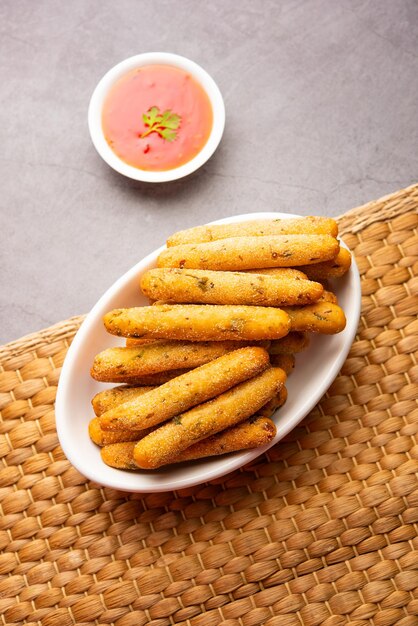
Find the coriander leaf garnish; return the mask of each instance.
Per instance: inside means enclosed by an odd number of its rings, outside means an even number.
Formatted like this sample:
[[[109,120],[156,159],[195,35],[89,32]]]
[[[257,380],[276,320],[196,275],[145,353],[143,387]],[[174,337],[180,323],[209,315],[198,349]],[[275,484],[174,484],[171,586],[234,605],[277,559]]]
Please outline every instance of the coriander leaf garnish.
[[[160,109],[156,106],[152,106],[142,117],[144,124],[149,127],[139,138],[144,138],[153,132],[157,132],[160,136],[167,141],[172,142],[177,138],[177,129],[180,127],[181,117],[169,109],[161,113]]]

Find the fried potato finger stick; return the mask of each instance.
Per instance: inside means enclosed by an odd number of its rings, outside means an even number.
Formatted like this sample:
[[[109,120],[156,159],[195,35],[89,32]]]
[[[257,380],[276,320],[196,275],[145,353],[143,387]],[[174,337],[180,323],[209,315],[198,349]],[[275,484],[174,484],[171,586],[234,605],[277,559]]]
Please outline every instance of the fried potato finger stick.
[[[232,387],[252,377],[261,372],[269,366],[269,355],[263,348],[255,347],[246,347],[231,352],[193,370],[149,392],[118,406],[100,416],[100,423],[102,430],[125,430],[129,429],[140,430],[159,424],[181,413],[226,391]]]
[[[134,460],[134,450],[137,442],[124,441],[126,442],[119,442],[103,446],[100,451],[101,457],[104,463],[109,466],[117,469],[130,470],[137,470],[139,469]]]
[[[273,439],[276,433],[274,422],[268,418],[262,417],[255,417],[243,423],[225,430],[199,442],[182,451],[177,458],[172,459],[171,463],[176,463],[200,459],[206,457],[217,456],[237,451],[259,447],[267,444]],[[121,469],[139,469],[134,459],[135,442],[109,445],[101,449],[101,455],[104,462],[109,465]]]
[[[269,418],[260,416],[252,418],[240,424],[201,441],[188,448],[181,453],[175,462],[188,461],[211,456],[216,456],[236,451],[260,447],[270,442],[276,434],[276,427],[273,421]]]
[[[166,342],[162,344],[150,344],[138,347],[119,347],[109,348],[100,353],[95,357],[91,371],[91,376],[98,381],[107,382],[121,382],[125,380],[177,369],[190,369],[199,366],[233,350],[237,347],[236,342],[219,342],[197,342],[193,343],[175,342]]]
[[[125,383],[130,386],[150,386],[154,387],[165,383],[172,379],[185,373],[190,370],[186,368],[175,369],[148,375],[132,377],[124,377],[120,380],[109,382],[121,382]]]
[[[330,235],[302,235],[283,235],[259,237],[237,237],[198,244],[187,244],[171,247],[161,252],[156,262],[158,267],[165,267],[193,269],[237,271],[251,269],[277,267],[290,267],[306,265],[332,260],[336,257],[339,250],[339,242]]]
[[[225,430],[186,449],[179,458],[172,461],[173,463],[215,455],[215,450],[223,450],[222,454],[260,446],[267,442],[258,437],[253,429],[249,433],[244,425],[254,424],[271,417],[277,409],[284,405],[287,399],[287,390],[284,385],[278,393],[270,400],[254,415],[246,422]],[[139,469],[133,459],[133,451],[136,443],[124,443],[135,439],[118,439],[119,435],[126,437],[129,432],[129,437],[137,436],[136,441],[140,441],[140,436],[145,436],[149,431],[143,431],[101,431],[101,434],[96,435],[96,439],[92,438],[94,442],[101,446],[105,445],[107,449],[102,451],[102,458],[106,464],[121,469]],[[103,437],[114,439],[108,443],[103,442]],[[121,442],[121,445],[113,446],[107,444]]]
[[[273,268],[263,268],[247,270],[243,271],[246,273],[266,275],[273,276],[277,278],[291,278],[299,280],[307,280],[308,278],[306,274],[296,269],[289,267],[275,267]]]
[[[262,307],[223,305],[176,305],[157,304],[150,307],[140,307],[128,309],[115,309],[104,316],[105,328],[112,334],[128,337],[149,337],[187,340],[191,341],[254,340],[277,339],[287,334],[289,330],[289,320],[287,314],[280,309],[269,307]]]
[[[175,233],[167,239],[167,247],[193,243],[201,243],[233,237],[248,236],[261,236],[295,234],[328,234],[336,238],[338,231],[338,226],[335,220],[331,218],[308,216],[309,217],[282,219],[262,219],[237,223],[208,225],[200,226],[181,231]]]
[[[116,443],[138,441],[157,428],[158,426],[149,428],[141,431],[135,430],[105,431],[100,427],[100,420],[96,417],[91,420],[89,426],[89,435],[93,442],[102,447],[103,446]],[[254,419],[258,417],[263,417],[267,418],[272,416],[276,410],[285,404],[287,397],[287,392],[286,387],[282,387],[278,393],[257,412],[257,414],[249,419]],[[132,458],[133,456],[133,447],[132,449]]]
[[[164,343],[168,340],[164,339],[159,339],[133,338],[127,338],[126,341],[126,347],[134,347],[152,344],[159,344]]]
[[[306,331],[325,334],[335,334],[344,330],[346,323],[346,319],[343,310],[337,305],[331,302],[321,301],[314,304],[303,307],[288,307],[285,309],[291,320],[291,327],[292,331]]]
[[[270,417],[274,414],[276,410],[283,406],[287,400],[288,394],[287,390],[285,386],[283,386],[276,395],[275,395],[262,407],[257,412],[253,417],[261,416],[264,417]]]
[[[96,416],[99,416],[109,410],[123,403],[138,397],[143,394],[155,388],[153,386],[135,387],[122,385],[120,386],[105,390],[95,395],[91,402]]]
[[[334,304],[338,304],[338,301],[336,296],[333,292],[325,290],[324,291],[320,299],[320,301],[330,302]]]
[[[337,255],[333,260],[315,264],[316,265],[307,265],[300,268],[311,280],[318,280],[320,281],[332,278],[340,278],[350,269],[352,260],[351,253],[345,248],[341,247]]]
[[[191,445],[205,438],[243,421],[259,410],[264,404],[276,394],[284,384],[286,379],[285,373],[280,368],[270,368],[255,377],[240,384],[215,398],[188,411],[175,418],[148,435],[136,444],[134,451],[134,459],[138,466],[145,469],[153,469],[172,462],[185,449]]]
[[[197,443],[182,451],[178,457],[173,459],[172,463],[195,460],[202,458],[221,455],[237,451],[259,447],[271,442],[277,432],[273,421],[268,418],[262,417],[256,417],[221,432]],[[117,443],[103,447],[101,451],[102,460],[108,465],[119,469],[134,470],[140,470],[134,460],[135,441],[125,443]]]
[[[268,350],[271,355],[278,354],[294,354],[303,351],[309,344],[309,338],[305,332],[291,331],[289,334],[281,339],[271,341],[270,346]]]
[[[147,340],[131,338],[126,338],[126,347],[136,347],[151,343],[156,344],[166,343],[168,339],[149,339]],[[248,341],[235,341],[236,347],[256,346],[263,347],[267,350],[269,348],[271,341],[269,340],[252,341],[246,340]],[[184,340],[183,343],[187,343]]]
[[[143,275],[140,283],[143,293],[153,300],[163,300],[170,303],[197,303],[210,304],[272,306],[309,304],[319,300],[324,290],[320,283],[307,280],[299,280],[294,278],[264,275],[253,273],[213,271],[209,270],[184,270],[172,268],[158,268],[150,270]]]
[[[142,431],[127,430],[109,431],[104,431],[101,427],[99,417],[94,417],[89,423],[89,435],[92,441],[97,445],[102,446],[121,442],[138,441],[143,437],[152,432],[153,428],[145,429]]]
[[[274,354],[276,355],[271,355],[270,360],[272,366],[281,368],[285,371],[286,375],[289,375],[295,367],[295,358],[293,354]]]

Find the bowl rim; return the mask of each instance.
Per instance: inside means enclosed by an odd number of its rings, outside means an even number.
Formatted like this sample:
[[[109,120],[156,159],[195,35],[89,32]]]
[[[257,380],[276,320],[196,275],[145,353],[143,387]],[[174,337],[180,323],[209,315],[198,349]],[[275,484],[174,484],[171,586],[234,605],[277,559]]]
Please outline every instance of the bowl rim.
[[[108,70],[95,87],[89,103],[88,112],[88,125],[91,139],[96,150],[105,162],[116,171],[132,179],[144,182],[157,183],[173,181],[184,177],[192,173],[202,166],[213,155],[221,140],[225,125],[225,105],[220,89],[208,72],[195,62],[183,56],[167,52],[148,52],[132,56],[120,62]],[[196,156],[185,164],[173,169],[161,171],[154,171],[142,170],[126,163],[122,160],[112,151],[105,138],[102,126],[102,110],[105,99],[111,87],[124,75],[131,70],[146,65],[170,65],[184,70],[191,74],[203,88],[209,97],[213,112],[213,125],[207,142]]]
[[[96,483],[123,491],[139,493],[162,492],[190,487],[226,475],[252,461],[277,443],[297,425],[321,399],[336,377],[346,359],[356,334],[361,311],[361,295],[360,278],[354,254],[352,260],[352,265],[347,275],[352,282],[353,290],[350,300],[352,307],[351,315],[347,319],[344,342],[341,351],[328,369],[324,367],[322,383],[316,388],[315,393],[304,399],[292,418],[277,422],[277,434],[273,441],[262,447],[222,457],[216,457],[216,461],[205,471],[201,470],[199,475],[198,465],[190,464],[191,470],[186,478],[172,478],[159,482],[158,472],[134,473],[136,479],[144,479],[147,484],[127,486],[126,478],[127,472],[111,468],[111,479],[102,480],[100,474],[91,467],[88,459],[80,458],[76,449],[71,446],[72,416],[67,414],[66,403],[70,400],[72,391],[68,382],[77,366],[76,361],[79,350],[96,324],[109,300],[120,292],[123,287],[127,287],[131,280],[137,280],[139,276],[150,263],[154,263],[158,255],[166,246],[161,246],[143,258],[112,284],[87,315],[70,346],[63,364],[56,397],[56,424],[58,437],[62,448],[68,460],[86,477]],[[265,212],[244,214],[217,220],[211,223],[230,223],[253,219],[302,217],[300,215]],[[345,243],[340,239],[341,244],[348,249]],[[87,435],[88,422],[85,426]]]

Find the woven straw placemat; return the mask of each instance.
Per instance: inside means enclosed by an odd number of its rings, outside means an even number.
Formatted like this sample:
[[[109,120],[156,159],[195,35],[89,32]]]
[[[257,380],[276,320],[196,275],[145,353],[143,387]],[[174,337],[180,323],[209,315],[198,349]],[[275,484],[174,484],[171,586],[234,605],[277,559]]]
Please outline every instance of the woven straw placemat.
[[[289,436],[248,467],[212,482],[177,492],[142,495],[117,492],[87,481],[68,462],[59,447],[54,424],[54,401],[61,363],[82,318],[78,317],[0,348],[3,366],[0,375],[0,508],[0,623],[69,626],[75,624],[114,624],[118,626],[220,626],[413,626],[418,624],[418,436],[418,413],[414,398],[418,370],[414,354],[418,341],[417,302],[413,297],[418,250],[417,225],[418,185],[354,210],[339,219],[341,232],[356,256],[362,276],[363,306],[359,333],[343,369],[323,400]]]

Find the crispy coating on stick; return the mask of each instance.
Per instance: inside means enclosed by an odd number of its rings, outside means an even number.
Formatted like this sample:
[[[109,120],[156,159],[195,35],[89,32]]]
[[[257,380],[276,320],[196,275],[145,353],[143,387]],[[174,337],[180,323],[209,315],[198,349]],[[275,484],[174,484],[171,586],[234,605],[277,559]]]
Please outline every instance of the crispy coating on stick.
[[[148,435],[136,444],[134,451],[135,461],[139,467],[146,469],[153,469],[171,462],[185,449],[198,441],[243,421],[259,410],[270,399],[274,396],[285,383],[286,376],[282,369],[276,368],[269,368],[257,376],[240,384],[212,400],[198,406],[175,418]]]
[[[104,431],[101,427],[99,417],[94,417],[89,424],[89,436],[95,444],[102,446],[120,442],[134,441],[138,441],[152,431],[152,428],[145,429],[142,431],[126,430]]]
[[[320,281],[332,278],[340,278],[350,269],[352,260],[351,253],[345,248],[341,247],[337,255],[333,260],[313,265],[307,265],[300,268],[311,280],[318,280]]]
[[[172,379],[185,373],[190,370],[186,368],[184,369],[175,369],[148,375],[141,376],[137,377],[127,377],[115,382],[123,382],[131,386],[157,386],[165,383]]]
[[[150,344],[139,347],[120,347],[108,348],[96,356],[91,370],[91,375],[94,379],[105,382],[121,382],[129,378],[135,378],[177,369],[190,369],[199,366],[233,350],[237,347],[235,342],[203,342],[187,343],[174,341],[161,344]]]
[[[128,309],[117,309],[106,314],[104,318],[105,327],[110,333],[127,337],[149,337],[187,340],[191,341],[254,340],[276,339],[286,335],[289,330],[289,320],[287,315],[280,309],[269,307],[262,307],[223,305],[176,305],[156,304],[150,307],[140,307]]]
[[[273,396],[263,407],[261,407],[253,417],[261,416],[266,417],[272,417],[276,410],[283,406],[287,400],[288,394],[287,390],[285,386],[282,386],[278,393]]]
[[[338,304],[337,296],[332,292],[325,289],[320,299],[320,301],[330,302],[336,304]]]
[[[135,347],[144,345],[145,341],[148,344],[152,343],[157,344],[165,343],[168,339],[151,339],[147,340],[132,338],[126,338],[126,347]],[[269,340],[251,341],[248,340],[244,341],[235,341],[236,348],[250,346],[254,345],[268,349],[270,345],[271,341]],[[183,340],[183,344],[187,342]],[[195,343],[194,341],[190,343]],[[178,340],[179,342],[182,340]]]
[[[161,344],[166,342],[168,340],[164,339],[159,339],[133,338],[127,338],[126,341],[126,347],[134,347],[151,344]]]
[[[307,334],[303,332],[291,331],[288,335],[278,340],[272,341],[268,350],[271,355],[278,354],[292,354],[300,352],[307,348],[309,344],[309,338]]]
[[[277,278],[283,278],[301,280],[307,280],[308,278],[306,274],[299,270],[294,268],[288,267],[276,267],[274,268],[261,268],[257,269],[245,270],[245,273],[258,274],[264,275],[273,276]]]
[[[130,470],[137,470],[139,469],[134,460],[134,451],[136,443],[135,441],[131,442],[123,442],[115,443],[102,447],[100,451],[101,457],[104,463],[109,466],[117,469]]]
[[[282,368],[288,376],[291,373],[295,366],[295,358],[293,354],[276,354],[270,356],[270,361],[272,366]]]
[[[165,250],[158,256],[157,267],[167,267],[193,269],[237,271],[251,269],[277,267],[290,267],[306,265],[332,260],[338,255],[339,243],[335,238],[329,235],[303,235],[283,235],[260,237],[237,237],[198,244],[187,244],[171,247]]]
[[[260,447],[270,442],[276,434],[276,427],[273,421],[269,418],[260,416],[252,418],[244,422],[196,443],[182,452],[174,462],[190,461],[210,456],[216,456],[236,451]]]
[[[232,387],[260,373],[269,366],[269,356],[265,349],[257,347],[246,347],[234,351],[193,370],[147,393],[116,407],[100,416],[100,423],[103,430],[125,430],[129,429],[140,430],[159,424],[186,411],[193,406],[204,402],[226,391]]]
[[[105,390],[95,395],[92,400],[92,405],[96,416],[99,416],[103,413],[123,403],[138,397],[143,394],[155,388],[152,386],[138,387],[134,387],[123,385]]]
[[[99,418],[95,418],[90,421],[89,430],[91,439],[99,446],[109,446],[109,444],[126,442],[131,441],[139,441],[149,433],[159,427],[157,426],[144,430],[140,430],[106,431],[101,429]],[[270,400],[254,415],[249,420],[246,424],[252,424],[261,419],[265,419],[271,417],[275,411],[285,404],[287,397],[287,391],[286,387],[282,387],[279,392]],[[121,459],[121,452],[130,450],[131,457],[129,466],[122,464],[121,469],[138,469],[138,465],[132,466],[133,460],[133,452],[134,446],[120,446],[111,450],[110,448],[105,454],[106,459],[112,459],[112,452],[117,454],[117,458]],[[256,440],[253,437],[246,439],[241,438],[239,450],[257,446],[249,445]],[[214,446],[207,446],[204,456],[210,456],[213,454]],[[220,444],[224,441],[221,432],[217,435],[213,435]],[[188,455],[188,452],[195,454],[200,447],[193,451],[194,445],[183,452]],[[226,435],[228,431],[232,429],[222,431]],[[238,429],[237,434],[244,431]],[[262,441],[256,445],[263,445]],[[203,442],[210,441],[204,438]],[[225,450],[233,453],[234,450]],[[239,428],[237,425],[231,428]],[[110,461],[109,465],[113,465]]]
[[[245,236],[261,236],[295,234],[328,234],[336,238],[338,231],[338,225],[332,218],[309,216],[308,217],[283,219],[262,219],[226,224],[205,225],[192,228],[175,233],[167,239],[167,247],[175,246],[184,244],[208,242],[227,238]]]
[[[346,319],[343,310],[337,305],[331,302],[321,301],[314,304],[301,307],[286,307],[286,311],[291,319],[291,329],[297,331],[305,331],[326,334],[335,334],[344,330],[346,323]]]
[[[175,303],[188,303],[248,305],[265,306],[298,305],[313,303],[319,299],[323,292],[323,286],[319,283],[307,280],[301,280],[291,277],[262,275],[254,273],[213,271],[209,270],[190,270],[171,268],[158,268],[150,270],[143,275],[140,283],[142,291],[151,299]]]
[[[201,441],[182,451],[177,458],[174,458],[171,462],[176,463],[221,455],[237,451],[259,447],[267,444],[273,439],[276,433],[274,422],[268,418],[262,417],[255,417]],[[135,442],[110,444],[102,448],[101,455],[104,462],[111,467],[128,470],[139,470],[134,458]]]

